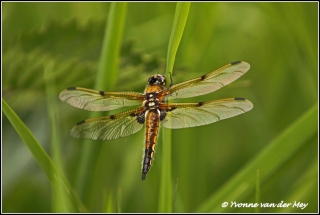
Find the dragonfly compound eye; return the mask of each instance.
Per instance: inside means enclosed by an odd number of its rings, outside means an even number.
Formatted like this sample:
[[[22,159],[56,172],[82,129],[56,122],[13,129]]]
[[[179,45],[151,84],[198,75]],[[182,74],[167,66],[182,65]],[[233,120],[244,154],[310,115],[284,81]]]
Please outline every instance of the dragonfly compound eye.
[[[166,84],[166,80],[165,76],[164,76],[160,74],[158,74],[151,76],[148,80],[148,84],[151,85],[160,85],[165,86]]]

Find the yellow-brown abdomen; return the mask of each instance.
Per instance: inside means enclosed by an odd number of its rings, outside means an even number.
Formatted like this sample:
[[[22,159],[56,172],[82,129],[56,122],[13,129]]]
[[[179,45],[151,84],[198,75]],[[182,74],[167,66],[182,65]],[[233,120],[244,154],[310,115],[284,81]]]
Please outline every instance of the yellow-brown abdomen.
[[[146,114],[145,123],[146,123],[146,127],[145,148],[145,155],[143,160],[142,171],[142,180],[144,180],[152,164],[152,161],[155,149],[155,146],[159,130],[160,114],[157,109],[150,109]]]

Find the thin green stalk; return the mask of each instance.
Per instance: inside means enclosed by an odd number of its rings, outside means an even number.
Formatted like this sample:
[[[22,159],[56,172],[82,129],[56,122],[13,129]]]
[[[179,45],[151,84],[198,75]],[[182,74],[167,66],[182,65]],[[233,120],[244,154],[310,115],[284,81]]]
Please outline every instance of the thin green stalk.
[[[53,161],[59,170],[63,172],[63,167],[61,153],[61,147],[60,136],[58,130],[58,124],[57,103],[56,92],[55,88],[53,68],[53,61],[45,65],[44,74],[47,98],[47,105],[48,113],[50,124],[51,151],[52,153]],[[67,194],[62,185],[57,181],[53,181],[56,183],[52,186],[54,187],[52,200],[52,204],[53,212],[64,212],[64,213],[73,211]]]
[[[208,198],[196,211],[204,213],[207,212],[217,212],[228,211],[229,207],[223,208],[221,207],[221,203],[235,201],[242,202],[254,192],[255,176],[255,172],[258,168],[261,175],[261,180],[267,179],[273,174],[292,156],[308,141],[310,137],[317,134],[318,127],[317,123],[318,115],[317,116],[318,108],[318,104],[316,103],[304,114],[272,141],[268,144],[266,148],[251,161],[237,174],[218,191]],[[273,160],[269,160],[271,156]]]
[[[86,211],[85,207],[75,193],[63,174],[56,166],[50,158],[42,147],[38,142],[30,131],[26,126],[4,100],[2,98],[2,103],[3,111],[6,116],[18,134],[30,151],[34,158],[51,182],[53,187],[56,188],[56,185],[59,183],[64,190],[80,212],[84,212]]]
[[[115,208],[114,195],[110,192],[106,193],[105,191],[104,194],[105,204],[104,202],[105,207],[104,212],[107,213],[115,213],[113,212],[117,210]]]
[[[118,71],[118,60],[119,56],[124,25],[126,15],[127,3],[111,3],[111,6],[106,26],[105,33],[101,55],[99,63],[98,71],[94,88],[98,90],[111,91],[113,90],[116,82]],[[87,174],[90,172],[96,167],[99,151],[100,151],[102,142],[100,141],[95,141],[93,144],[92,141],[85,141],[83,146],[82,157],[80,161],[76,184],[76,188],[80,194],[81,198],[85,200],[88,195],[88,187],[91,183],[92,177],[93,174]],[[91,117],[97,116],[97,114],[92,114]]]
[[[163,145],[162,166],[162,171],[160,185],[159,212],[172,212],[172,193],[171,158],[171,138],[172,134],[170,129],[162,129],[163,138],[162,145]],[[172,74],[176,55],[178,47],[180,43],[186,22],[190,6],[190,3],[177,3],[173,24],[170,37],[168,48],[167,58],[166,77],[170,77]]]
[[[182,36],[184,30],[188,15],[190,6],[191,3],[177,3],[173,24],[169,41],[167,56],[166,75],[168,78],[170,74],[172,75],[176,55]]]
[[[118,74],[118,67],[121,44],[126,16],[127,7],[127,3],[111,3],[111,6],[105,31],[105,35],[99,63],[98,71],[95,84],[95,88],[98,89],[102,88],[106,91],[110,91],[114,90]]]

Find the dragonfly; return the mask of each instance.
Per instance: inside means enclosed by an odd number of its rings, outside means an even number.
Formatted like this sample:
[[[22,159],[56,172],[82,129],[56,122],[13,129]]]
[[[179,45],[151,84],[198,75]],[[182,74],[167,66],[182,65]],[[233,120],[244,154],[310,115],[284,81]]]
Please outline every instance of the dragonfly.
[[[166,87],[167,81],[166,76],[159,74],[155,74],[148,79],[147,85],[143,93],[135,92],[108,92],[89,89],[78,87],[70,87],[64,90],[60,93],[59,98],[63,101],[74,107],[90,111],[108,111],[132,106],[131,110],[112,115],[109,115],[83,120],[77,123],[71,130],[71,137],[98,140],[112,140],[131,135],[145,127],[145,145],[144,156],[142,166],[142,180],[144,180],[151,167],[154,156],[156,144],[160,126],[171,129],[177,129],[193,127],[205,125],[242,114],[252,109],[253,105],[249,100],[242,98],[233,98],[191,103],[169,103],[170,100],[187,98],[199,96],[213,92],[225,86],[234,81],[244,74],[250,69],[250,65],[243,61],[237,61],[229,64],[202,76],[180,83],[172,85],[172,80],[169,87]]]

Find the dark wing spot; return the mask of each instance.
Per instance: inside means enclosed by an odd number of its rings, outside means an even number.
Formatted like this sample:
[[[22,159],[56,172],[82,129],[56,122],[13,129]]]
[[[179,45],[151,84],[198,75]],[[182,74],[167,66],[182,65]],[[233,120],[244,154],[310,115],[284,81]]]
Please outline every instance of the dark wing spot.
[[[199,108],[201,106],[205,103],[203,102],[199,102],[198,105]]]
[[[201,75],[201,80],[204,80],[206,76],[207,75],[203,75],[202,77]]]
[[[113,119],[111,120],[115,119],[115,115],[110,115],[110,119]]]
[[[67,90],[76,90],[76,87],[68,87]]]
[[[83,120],[79,122],[75,125],[80,125],[84,123],[86,120]]]
[[[104,96],[102,95],[104,95],[104,91],[99,91],[100,95]]]
[[[241,63],[241,61],[234,61],[236,62],[232,62],[231,65],[235,65]]]
[[[245,100],[245,98],[234,98],[234,100]]]

